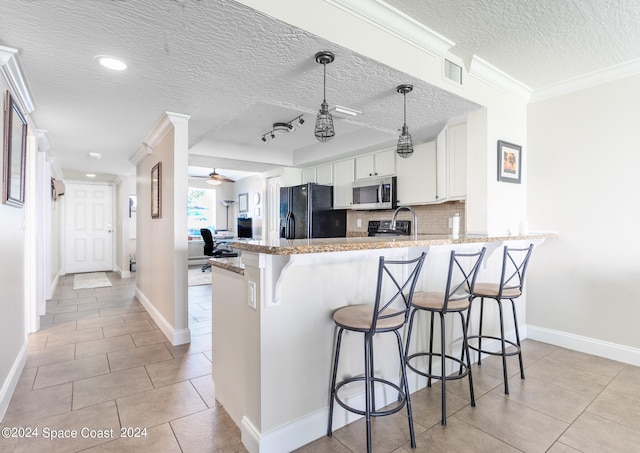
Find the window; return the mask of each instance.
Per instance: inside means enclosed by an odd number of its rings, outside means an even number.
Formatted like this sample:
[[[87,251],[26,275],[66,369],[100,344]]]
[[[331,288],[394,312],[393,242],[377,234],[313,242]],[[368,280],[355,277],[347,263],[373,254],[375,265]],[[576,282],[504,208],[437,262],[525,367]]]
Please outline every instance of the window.
[[[188,188],[188,233],[190,238],[200,238],[200,228],[208,228],[215,232],[216,206],[216,193],[215,189],[202,189]]]

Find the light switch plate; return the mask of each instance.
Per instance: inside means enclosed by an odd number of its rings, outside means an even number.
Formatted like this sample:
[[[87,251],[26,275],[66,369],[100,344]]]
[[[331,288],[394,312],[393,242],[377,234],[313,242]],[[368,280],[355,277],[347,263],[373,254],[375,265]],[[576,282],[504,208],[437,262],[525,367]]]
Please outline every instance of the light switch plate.
[[[256,303],[256,286],[255,282],[248,282],[248,304],[251,308],[255,309],[257,308]]]

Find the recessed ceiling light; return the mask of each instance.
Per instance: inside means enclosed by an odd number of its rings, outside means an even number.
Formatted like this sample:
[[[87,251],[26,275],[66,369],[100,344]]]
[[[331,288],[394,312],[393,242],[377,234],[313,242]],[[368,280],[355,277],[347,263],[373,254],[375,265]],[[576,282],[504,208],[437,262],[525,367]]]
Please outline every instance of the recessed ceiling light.
[[[101,154],[96,152],[89,152],[88,155],[90,158],[99,159],[101,158]]]
[[[89,173],[85,175],[87,176],[85,177],[94,178],[96,177],[96,174]]]
[[[125,70],[127,68],[127,64],[121,60],[110,56],[103,55],[99,55],[95,57],[96,61],[103,66],[109,69],[119,71]]]

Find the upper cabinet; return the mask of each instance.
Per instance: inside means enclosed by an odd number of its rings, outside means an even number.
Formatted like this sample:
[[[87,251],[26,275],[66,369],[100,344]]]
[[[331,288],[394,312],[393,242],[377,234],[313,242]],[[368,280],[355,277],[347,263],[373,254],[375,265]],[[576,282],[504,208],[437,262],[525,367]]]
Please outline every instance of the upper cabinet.
[[[357,180],[375,177],[392,175],[396,174],[395,155],[395,150],[392,149],[372,154],[368,154],[356,157],[355,160],[355,179]]]
[[[315,183],[323,185],[332,185],[333,183],[332,163],[327,163],[315,167],[311,167],[302,169],[302,184],[311,183]]]
[[[353,191],[352,186],[354,179],[355,170],[354,159],[347,159],[333,163],[334,199],[334,208],[350,208],[352,204]]]
[[[448,127],[447,130],[448,186],[449,191],[448,196],[448,200],[460,200],[466,198],[467,175],[467,128],[466,123]]]
[[[436,141],[414,145],[414,152],[410,157],[406,158],[396,156],[397,181],[397,203],[400,205],[407,205],[435,203],[439,201],[437,192]]]

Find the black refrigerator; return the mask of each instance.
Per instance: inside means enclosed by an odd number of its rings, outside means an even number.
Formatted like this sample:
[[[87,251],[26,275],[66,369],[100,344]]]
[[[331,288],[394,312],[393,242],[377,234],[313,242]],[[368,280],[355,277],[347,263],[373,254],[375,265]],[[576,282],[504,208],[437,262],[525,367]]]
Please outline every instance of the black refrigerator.
[[[333,187],[310,183],[302,185],[280,188],[280,237],[290,239],[346,237],[346,210],[333,210]]]

